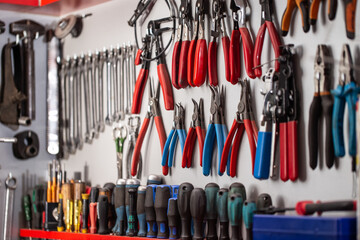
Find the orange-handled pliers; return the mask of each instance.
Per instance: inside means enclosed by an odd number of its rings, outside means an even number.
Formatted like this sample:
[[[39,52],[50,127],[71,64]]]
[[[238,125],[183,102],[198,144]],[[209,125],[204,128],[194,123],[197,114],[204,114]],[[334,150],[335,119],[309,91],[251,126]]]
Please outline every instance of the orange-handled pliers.
[[[309,14],[310,22],[311,25],[315,25],[318,17],[319,5],[322,0],[314,0],[311,2]],[[336,16],[337,7],[338,3],[338,0],[327,0],[327,5],[328,3],[327,10],[329,20],[334,20]]]
[[[305,33],[309,31],[310,27],[309,16],[309,4],[308,0],[288,0],[287,2],[287,6],[284,12],[282,17],[281,26],[282,36],[286,36],[288,33],[290,26],[292,15],[296,7],[298,7],[302,18],[302,22],[303,30]]]

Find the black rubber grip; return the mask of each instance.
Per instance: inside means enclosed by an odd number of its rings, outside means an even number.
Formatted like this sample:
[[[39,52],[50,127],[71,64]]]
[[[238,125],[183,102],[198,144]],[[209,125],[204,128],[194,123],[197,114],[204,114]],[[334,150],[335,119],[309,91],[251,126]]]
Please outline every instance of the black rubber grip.
[[[177,199],[175,198],[170,198],[168,202],[168,208],[167,212],[169,231],[169,239],[178,239],[179,237],[180,216],[178,210],[177,203]]]
[[[235,194],[240,194],[242,197],[243,201],[247,200],[246,199],[246,191],[245,187],[242,183],[236,182],[234,183],[232,183],[229,188],[229,192],[228,196],[230,197],[230,195]]]
[[[156,216],[156,220],[158,228],[158,231],[157,238],[161,238],[165,239],[169,237],[168,225],[167,218],[167,213],[168,201],[171,196],[171,187],[168,185],[158,185],[156,189],[156,193],[154,205]]]
[[[307,32],[310,30],[309,13],[309,2],[306,0],[305,0],[300,3],[300,7],[302,20],[303,31],[306,33]]]
[[[203,232],[203,223],[206,211],[206,195],[204,190],[200,188],[196,188],[191,192],[190,203],[190,210],[193,221],[194,227],[194,232],[193,239],[196,240],[200,240],[204,239]]]
[[[218,239],[217,234],[217,213],[216,200],[217,194],[219,190],[219,185],[215,183],[210,183],[205,186],[206,202],[206,210],[207,230],[206,239],[209,240],[216,240]]]
[[[97,208],[98,214],[98,222],[99,226],[98,230],[98,234],[107,234],[109,233],[108,224],[108,206],[109,208],[108,197],[105,195],[101,195],[100,194]]]
[[[147,232],[146,236],[149,237],[153,238],[157,236],[157,231],[156,218],[154,206],[154,201],[156,193],[156,185],[148,185],[146,190],[145,201],[145,205],[144,203],[146,217],[147,227]]]
[[[350,200],[351,201],[340,201],[328,202],[320,203],[306,204],[305,209],[306,213],[310,215],[316,212],[334,211],[352,211],[356,210],[356,204],[355,202]]]
[[[328,168],[331,168],[334,164],[335,159],[332,132],[332,121],[333,101],[333,96],[331,95],[324,95],[322,96],[321,97],[321,101],[323,112],[323,114],[325,118],[325,154],[326,164]]]
[[[58,224],[57,226],[59,230],[59,228],[62,229],[64,228],[64,218],[63,203],[63,198],[60,198],[59,200],[59,204],[58,211],[59,209],[58,218]]]
[[[137,203],[136,205],[137,199],[137,189],[131,188],[128,189],[129,195],[129,207],[128,226],[128,236],[136,236],[137,234],[137,218],[136,211]]]
[[[114,202],[115,208],[117,208],[121,206],[125,206],[125,185],[119,185],[114,188],[113,197],[114,195]]]
[[[220,234],[219,239],[222,240],[229,240],[230,236],[229,238],[229,222],[220,222]],[[227,208],[226,211],[227,213]]]
[[[321,115],[321,98],[318,96],[314,96],[314,97],[310,106],[309,115],[308,139],[309,146],[310,160],[310,167],[313,169],[317,168],[318,142],[319,120]]]
[[[328,0],[328,16],[329,20],[334,20],[336,16],[338,1],[339,0]]]
[[[236,226],[231,226],[231,234],[232,232],[230,240],[238,240],[243,238],[240,238],[240,230],[239,225],[234,225]]]
[[[99,193],[99,189],[96,187],[92,187],[90,193],[90,203],[94,203],[97,202]]]
[[[87,198],[88,199],[83,198],[82,203],[82,229],[87,232],[88,226],[89,210],[89,199]]]
[[[270,195],[266,193],[263,193],[261,194],[257,197],[256,206],[257,209],[264,209],[272,206],[272,200]]]
[[[179,187],[179,191],[178,198],[177,203],[178,201],[178,209],[181,220],[181,237],[179,237],[183,240],[190,240],[192,239],[191,230],[191,220],[190,203],[190,199],[191,193],[194,188],[192,184],[190,183],[182,183]]]

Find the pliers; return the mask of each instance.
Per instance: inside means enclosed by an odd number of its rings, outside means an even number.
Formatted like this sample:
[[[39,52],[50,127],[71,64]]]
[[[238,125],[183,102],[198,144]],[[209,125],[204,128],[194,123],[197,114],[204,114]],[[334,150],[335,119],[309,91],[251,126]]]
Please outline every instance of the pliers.
[[[177,38],[174,44],[174,48],[172,58],[172,82],[173,86],[177,89],[184,88],[188,86],[187,72],[187,59],[190,42],[192,25],[191,6],[191,0],[181,0],[181,4],[179,8],[179,24],[177,30]]]
[[[159,104],[160,84],[158,84],[155,92],[152,79],[150,79],[149,94],[148,108],[147,113],[142,124],[138,138],[136,142],[131,168],[131,176],[135,176],[137,172],[140,153],[144,138],[146,134],[152,116],[154,119],[160,142],[161,152],[163,152],[166,140],[166,134],[164,128],[163,121],[161,115]],[[168,168],[167,164],[162,167],[163,173],[166,176],[168,173]]]
[[[129,137],[128,144],[126,162],[127,162],[126,175],[126,179],[129,179],[131,175],[131,163],[136,142],[138,137],[140,125],[140,117],[138,116],[133,116],[135,117],[130,116],[128,119],[128,133]],[[139,157],[138,168],[136,178],[139,179],[141,178],[142,166],[142,158],[140,153]]]
[[[123,177],[123,169],[122,171],[123,163],[123,149],[124,143],[127,137],[127,130],[125,126],[121,126],[119,127],[114,127],[113,130],[113,137],[115,141],[117,158],[117,165],[118,175],[118,179],[122,179]]]
[[[181,149],[181,150],[183,154],[186,136],[186,134],[184,122],[185,114],[185,110],[181,104],[179,103],[180,104],[176,104],[174,112],[173,126],[167,139],[164,148],[162,158],[162,166],[165,166],[172,167],[174,158],[175,148],[179,138],[180,141]]]
[[[209,8],[207,0],[197,0],[195,6],[194,31],[193,37],[190,43],[188,55],[187,67],[188,75],[187,73],[188,81],[189,85],[193,87],[197,86],[198,87],[202,85],[206,81],[207,67],[207,61],[208,55],[206,39],[205,34],[205,15],[208,14],[208,10]]]
[[[253,174],[255,160],[256,146],[258,135],[258,129],[256,125],[254,115],[252,110],[251,93],[249,80],[245,80],[240,82],[242,86],[242,90],[237,112],[231,128],[225,142],[224,148],[221,159],[220,172],[224,173],[225,169],[228,159],[231,145],[233,144],[230,161],[230,177],[236,177],[237,162],[237,158],[241,140],[245,129],[246,131],[249,142],[251,154],[252,162],[252,172]]]
[[[244,55],[245,68],[248,76],[253,79],[255,78],[253,67],[253,56],[254,46],[252,38],[246,25],[248,19],[246,11],[248,7],[247,0],[231,0],[230,7],[232,9],[233,23],[233,29],[231,37],[229,54],[230,64],[230,82],[233,84],[237,84],[239,79],[241,76],[241,71],[240,48],[240,37],[241,35]]]
[[[226,11],[226,0],[212,0],[212,28],[211,32],[212,40],[209,44],[208,68],[209,80],[210,85],[214,86],[218,86],[217,63],[217,38],[220,36],[222,40],[223,51],[224,53],[225,73],[226,79],[229,79],[230,72],[229,61],[229,50],[230,40],[227,34],[226,29],[225,20],[227,16]]]
[[[228,132],[225,121],[224,110],[225,102],[224,104],[225,98],[225,91],[223,86],[220,93],[218,87],[209,86],[212,92],[212,96],[210,112],[212,117],[208,126],[205,138],[204,146],[203,151],[203,173],[205,176],[209,176],[212,164],[212,155],[214,142],[216,137],[217,144],[218,150],[218,173],[220,176],[223,174],[220,170],[221,158],[224,146],[225,140],[227,137]],[[229,174],[230,167],[229,161],[228,164],[227,173]],[[229,157],[228,161],[231,159]]]
[[[200,160],[200,165],[202,168],[202,162],[203,156],[202,158],[203,151],[204,141],[206,133],[205,127],[204,114],[204,106],[203,99],[200,99],[199,103],[198,103],[193,99],[192,99],[194,106],[191,125],[189,129],[184,148],[183,152],[182,163],[182,168],[186,168],[184,167],[190,168],[192,164],[192,159],[193,151],[195,144],[196,136],[198,139],[199,150]]]
[[[265,34],[266,29],[268,29],[270,37],[271,42],[274,50],[276,60],[275,63],[275,71],[278,72],[280,67],[280,63],[277,59],[279,58],[280,54],[280,44],[281,46],[280,38],[272,20],[272,12],[273,0],[260,0],[261,8],[261,25],[258,32],[255,43],[254,56],[254,70],[255,76],[260,78],[262,76],[261,61],[261,57],[263,45]]]
[[[319,7],[321,0],[314,0],[311,2],[309,16],[311,25],[315,25],[317,20],[318,16]],[[338,0],[327,0],[327,4],[328,4],[327,8],[327,12],[329,20],[334,20],[336,16],[336,13],[338,4]]]
[[[282,36],[286,36],[288,33],[290,26],[292,16],[295,9],[297,7],[299,8],[302,20],[302,24],[303,30],[305,33],[309,31],[310,27],[309,18],[309,1],[307,0],[287,0],[287,6],[284,12],[282,17],[281,26]]]
[[[317,166],[318,142],[318,137],[321,116],[324,115],[325,119],[325,154],[326,164],[329,169],[334,165],[334,149],[332,139],[332,124],[333,98],[330,92],[331,84],[331,64],[328,59],[331,59],[330,50],[327,45],[318,45],[314,65],[314,71],[315,69],[314,80],[315,88],[314,95],[309,112],[309,119],[308,138],[310,157],[310,167],[314,170]]]

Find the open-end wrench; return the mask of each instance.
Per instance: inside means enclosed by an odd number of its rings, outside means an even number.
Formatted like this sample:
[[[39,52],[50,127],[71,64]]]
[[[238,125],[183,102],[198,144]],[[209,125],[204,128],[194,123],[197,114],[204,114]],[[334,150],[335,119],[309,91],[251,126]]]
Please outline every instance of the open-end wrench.
[[[130,81],[131,85],[130,83],[130,106],[132,105],[133,99],[133,95],[135,87],[136,79],[136,73],[135,58],[137,51],[137,49],[135,45],[130,45],[130,43],[129,42],[130,49],[131,49],[129,57],[130,70],[129,71],[131,72],[130,77],[131,80]]]
[[[82,149],[84,141],[83,139],[83,135],[82,126],[83,128],[82,121],[82,81],[83,73],[82,69],[83,65],[83,61],[84,59],[78,56],[77,61],[76,76],[76,80],[75,85],[76,83],[76,100],[77,108],[76,112],[77,118],[76,126],[77,124],[76,130],[77,128],[76,138],[76,142],[78,149]]]
[[[124,93],[125,95],[124,88],[124,62],[126,54],[126,49],[127,48],[118,46],[119,56],[118,56],[116,64],[118,69],[118,82],[119,102],[119,106],[120,120],[124,120],[125,119],[124,102]]]
[[[107,114],[105,119],[105,123],[110,126],[113,122],[114,121],[112,113],[112,109],[113,109],[112,105],[113,99],[114,101],[113,94],[113,83],[112,78],[113,80],[112,73],[113,73],[112,68],[112,64],[111,60],[112,56],[112,51],[106,51],[107,55],[106,62],[106,70],[107,90]]]
[[[3,226],[3,240],[9,240],[14,239],[12,238],[16,236],[11,237],[12,228],[12,224],[14,204],[14,197],[16,186],[16,178],[13,177],[11,172],[9,174],[5,181],[6,192],[5,205],[4,223]]]
[[[120,49],[116,48],[113,48],[111,45],[110,51],[112,51],[112,57],[111,62],[112,68],[112,74],[113,80],[112,78],[113,86],[114,100],[113,104],[114,106],[113,113],[112,111],[114,121],[118,122],[120,119],[119,103],[120,95],[119,97],[120,93],[118,88],[119,86],[119,80],[117,60],[120,54],[118,50]]]
[[[60,86],[61,106],[61,114],[60,129],[62,136],[62,143],[61,141],[62,149],[62,153],[64,158],[68,158],[69,153],[67,145],[67,129],[68,125],[67,110],[67,103],[66,103],[68,99],[66,97],[66,85],[67,65],[66,61],[62,61],[61,65],[60,78]]]
[[[97,109],[96,100],[96,94],[97,96],[96,89],[96,82],[94,74],[95,74],[94,67],[94,63],[92,58],[92,54],[90,51],[88,54],[88,58],[89,60],[88,65],[89,69],[87,69],[88,74],[88,78],[90,89],[90,100],[92,108],[91,116],[92,120],[92,126],[91,131],[93,131],[95,139],[96,138],[98,138],[99,134],[98,128],[96,124]]]
[[[94,112],[95,109],[93,105],[94,104],[92,92],[93,75],[92,66],[92,56],[90,53],[85,55],[85,67],[86,75],[85,82],[87,82],[88,86],[88,90],[87,88],[88,94],[88,101],[89,105],[87,105],[87,106],[89,113],[89,120],[88,118],[90,129],[90,133],[92,136],[92,138],[94,138],[96,133],[95,131],[95,127],[94,118],[95,117]]]
[[[74,91],[75,91],[74,70],[76,66],[76,61],[74,58],[70,58],[69,63],[70,61],[70,67],[68,70],[68,99],[69,105],[68,103],[69,109],[69,138],[68,147],[69,151],[71,154],[75,154],[76,150],[75,135],[76,131],[75,127],[76,117],[75,110],[76,112],[75,105],[76,107],[75,99],[75,95]]]
[[[99,122],[99,131],[102,132],[105,130],[104,113],[104,71],[106,71],[106,52],[104,51],[100,52],[96,52],[100,55],[98,56],[99,60],[99,69],[98,88],[99,102],[98,102]]]
[[[88,72],[87,65],[88,65],[87,61],[88,61],[87,57],[83,54],[82,53],[81,58],[83,58],[83,62],[84,64],[82,68],[83,79],[84,93],[85,116],[85,123],[86,127],[85,138],[85,142],[88,143],[92,143],[93,138],[95,133],[91,131],[92,125],[91,118],[91,114],[90,95],[90,91],[88,77]]]
[[[133,93],[131,89],[132,88],[131,85],[132,78],[131,65],[132,46],[130,44],[126,47],[125,64],[123,72],[125,74],[124,77],[126,80],[126,114],[131,114],[132,98]]]
[[[94,103],[97,107],[96,115],[94,121],[96,132],[100,132],[100,108],[99,103],[100,99],[99,86],[100,70],[99,63],[100,59],[100,55],[99,51],[96,50],[92,55],[92,61],[94,82],[96,99]]]

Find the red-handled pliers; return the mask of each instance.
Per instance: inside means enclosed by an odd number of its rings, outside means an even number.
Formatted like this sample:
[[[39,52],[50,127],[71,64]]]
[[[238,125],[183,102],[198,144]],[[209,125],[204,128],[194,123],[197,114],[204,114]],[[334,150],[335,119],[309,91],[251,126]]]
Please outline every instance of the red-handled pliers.
[[[140,153],[142,147],[143,141],[147,131],[151,119],[153,116],[155,123],[159,138],[161,147],[161,153],[163,151],[167,137],[166,138],[166,133],[164,129],[163,121],[161,115],[159,104],[160,84],[158,84],[157,88],[155,93],[152,79],[150,79],[148,109],[142,125],[138,136],[133,154],[133,158],[131,166],[131,175],[136,177],[137,172]],[[167,176],[168,172],[168,164],[162,167],[163,175]]]
[[[280,46],[281,44],[279,35],[276,29],[272,20],[272,12],[273,0],[260,0],[261,8],[261,25],[258,32],[255,43],[254,56],[254,72],[256,76],[260,78],[262,76],[261,61],[261,57],[263,45],[265,34],[266,29],[268,29],[270,37],[271,42],[274,50],[275,56],[275,71],[278,72],[280,65],[277,59],[279,58],[280,54]]]
[[[179,25],[177,29],[177,38],[174,44],[174,48],[172,58],[172,82],[173,86],[177,89],[184,88],[188,86],[187,72],[187,67],[188,67],[187,63],[188,53],[190,44],[192,24],[191,7],[191,0],[181,0],[181,4],[179,8]]]
[[[224,147],[222,154],[220,168],[220,172],[224,173],[228,161],[228,157],[230,153],[231,144],[233,144],[231,152],[230,165],[230,176],[235,178],[236,174],[237,164],[238,151],[240,147],[240,143],[245,129],[247,134],[250,147],[252,163],[252,172],[253,172],[255,160],[256,146],[258,135],[258,129],[255,122],[254,115],[252,110],[251,95],[250,85],[249,81],[245,79],[246,80],[240,82],[242,86],[242,91],[237,113],[225,142]]]
[[[253,79],[255,78],[253,67],[253,56],[254,46],[252,38],[246,24],[248,18],[246,13],[247,5],[247,0],[231,0],[230,7],[232,9],[233,23],[234,25],[231,37],[230,44],[229,56],[230,62],[230,82],[233,84],[237,84],[239,79],[241,76],[240,46],[240,38],[241,36],[244,55],[245,68],[248,76]]]
[[[192,164],[192,159],[194,147],[195,146],[196,136],[198,139],[199,150],[200,158],[200,166],[202,166],[202,156],[205,137],[206,134],[204,116],[204,108],[203,99],[200,99],[199,104],[193,99],[192,100],[194,104],[194,109],[192,117],[192,120],[185,143],[182,160],[182,167],[185,168],[185,167],[190,168]]]
[[[226,12],[226,0],[213,0],[212,5],[212,28],[211,32],[212,40],[209,44],[208,66],[209,82],[211,86],[218,86],[217,63],[217,37],[221,36],[224,55],[225,69],[225,73],[226,79],[229,79],[230,72],[229,61],[229,50],[230,40],[228,34],[227,36],[225,21],[227,15]]]

